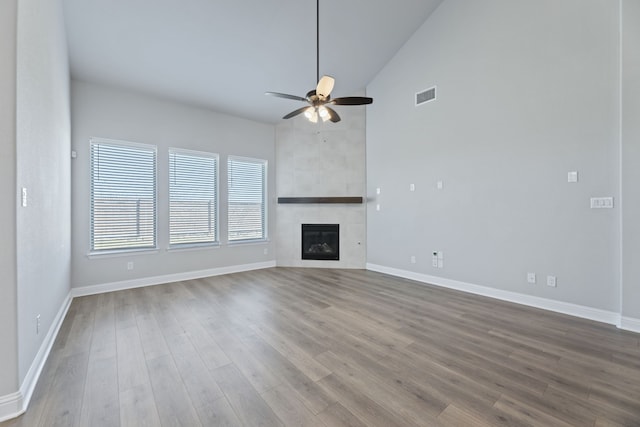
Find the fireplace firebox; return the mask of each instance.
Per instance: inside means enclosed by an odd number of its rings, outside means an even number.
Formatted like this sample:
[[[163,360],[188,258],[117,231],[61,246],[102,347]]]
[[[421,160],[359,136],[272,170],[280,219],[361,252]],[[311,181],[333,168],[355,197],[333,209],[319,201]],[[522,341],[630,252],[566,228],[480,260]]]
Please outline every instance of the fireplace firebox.
[[[302,237],[301,241],[302,251],[302,259],[311,260],[339,260],[339,224],[302,224]]]

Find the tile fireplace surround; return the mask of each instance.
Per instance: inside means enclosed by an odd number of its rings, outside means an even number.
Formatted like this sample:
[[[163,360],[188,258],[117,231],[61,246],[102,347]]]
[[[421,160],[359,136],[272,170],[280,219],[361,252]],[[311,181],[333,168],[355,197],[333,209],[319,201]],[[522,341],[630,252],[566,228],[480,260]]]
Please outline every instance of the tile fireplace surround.
[[[340,268],[365,268],[366,258],[366,220],[365,119],[366,107],[349,107],[340,108],[341,123],[312,124],[301,116],[281,123],[276,127],[276,188],[278,200],[276,241],[277,249],[277,265],[293,267]],[[301,224],[340,224],[340,261],[315,260],[303,260],[301,256]],[[355,202],[354,197],[363,197],[362,203]],[[345,198],[342,204],[338,198]],[[288,198],[301,198],[292,201]]]

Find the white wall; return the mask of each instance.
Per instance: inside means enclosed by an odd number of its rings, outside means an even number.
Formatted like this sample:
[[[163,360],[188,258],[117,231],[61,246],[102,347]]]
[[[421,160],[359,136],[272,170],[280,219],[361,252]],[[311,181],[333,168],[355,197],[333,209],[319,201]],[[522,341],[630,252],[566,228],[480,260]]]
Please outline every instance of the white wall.
[[[623,214],[623,291],[622,313],[625,318],[640,319],[640,263],[637,258],[640,253],[640,121],[640,53],[637,46],[640,39],[640,3],[636,0],[623,0],[622,5],[622,113],[622,180]],[[636,326],[640,331],[640,322]]]
[[[77,158],[72,161],[72,237],[72,287],[78,287],[125,282],[150,278],[265,262],[275,262],[275,245],[271,242],[230,246],[226,246],[226,181],[226,162],[229,154],[268,160],[269,234],[275,235],[274,126],[250,121],[143,95],[83,82],[72,81],[72,148],[77,151]],[[89,142],[91,136],[158,145],[158,249],[157,253],[127,254],[89,258],[89,209],[90,205]],[[168,147],[174,147],[218,153],[220,157],[219,190],[220,200],[219,204],[221,247],[214,249],[180,250],[168,251]],[[134,269],[128,272],[127,265],[130,260],[134,263]]]
[[[280,122],[276,129],[277,173],[277,196],[282,197],[365,196],[365,141],[366,107],[357,106],[335,107],[343,120],[337,123],[330,122],[313,124],[302,116]],[[364,268],[366,256],[366,206],[362,204],[277,204],[278,233],[277,238],[278,266],[340,268]],[[340,261],[301,260],[301,227],[302,223],[323,224],[340,224]],[[356,93],[349,96],[365,95]]]
[[[0,270],[3,276],[0,286],[0,396],[0,419],[14,416],[24,410],[33,389],[59,320],[59,315],[66,305],[70,289],[70,183],[69,154],[70,141],[69,104],[69,78],[64,24],[60,1],[14,0],[0,2],[0,86],[0,139],[2,146],[0,157],[0,194],[5,200],[0,211],[0,220],[4,225],[2,242],[0,246]],[[27,188],[27,206],[21,206],[21,188]],[[40,331],[36,329],[36,315],[40,315]]]
[[[47,333],[70,291],[70,196],[70,132],[69,77],[66,40],[61,1],[20,0],[18,12],[17,103],[17,188],[28,188],[28,207],[17,207],[17,249],[19,368],[20,382],[25,378]],[[40,333],[36,334],[36,317],[40,314]]]
[[[366,89],[376,101],[367,112],[367,192],[373,200],[368,207],[368,263],[612,312],[619,311],[619,212],[615,209],[589,209],[591,196],[617,196],[619,189],[619,111],[618,3],[598,0],[488,0],[484,1],[446,0]],[[437,85],[437,101],[417,107],[412,104],[415,92]],[[444,269],[431,267],[431,251],[444,251]],[[567,172],[579,171],[579,183],[567,183]],[[545,285],[547,275],[557,276],[557,289]],[[527,284],[526,272],[537,272],[537,284]],[[436,181],[443,180],[443,190],[436,189]],[[410,183],[416,184],[416,192],[409,192]],[[417,263],[410,264],[410,256],[415,254]]]
[[[0,353],[0,397],[16,392],[18,387],[17,315],[16,296],[17,289],[16,256],[16,211],[18,198],[16,184],[16,124],[15,120],[16,86],[16,28],[17,4],[16,0],[0,1],[0,64],[0,196],[4,201],[0,206],[0,221],[3,225],[3,237],[0,241],[0,271],[3,275],[0,284]]]

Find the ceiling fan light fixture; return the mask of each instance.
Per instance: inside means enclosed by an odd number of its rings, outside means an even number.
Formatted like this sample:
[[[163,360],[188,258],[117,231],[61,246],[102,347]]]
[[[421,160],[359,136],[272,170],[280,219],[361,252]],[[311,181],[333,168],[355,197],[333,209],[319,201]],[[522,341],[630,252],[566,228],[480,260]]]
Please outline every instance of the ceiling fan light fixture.
[[[334,78],[330,77],[331,76],[324,75],[319,81],[317,85],[316,92],[317,95],[322,98],[328,98],[330,94],[333,89],[335,82]]]
[[[313,107],[308,107],[304,112],[304,114],[307,119],[311,119],[313,112]]]
[[[329,112],[325,106],[320,106],[318,109],[318,113],[323,122],[326,122],[328,119],[329,121],[330,116]]]
[[[317,123],[318,121],[318,113],[316,108],[312,107],[308,107],[305,111],[304,114],[307,119],[311,122],[313,123]]]

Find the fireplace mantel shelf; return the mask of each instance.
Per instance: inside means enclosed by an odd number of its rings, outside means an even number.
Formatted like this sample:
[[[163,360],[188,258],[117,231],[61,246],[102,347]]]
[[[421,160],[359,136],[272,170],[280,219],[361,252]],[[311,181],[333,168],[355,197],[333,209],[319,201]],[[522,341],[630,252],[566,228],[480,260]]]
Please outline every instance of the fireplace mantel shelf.
[[[281,204],[363,204],[363,197],[358,196],[356,197],[278,197],[278,203]]]

